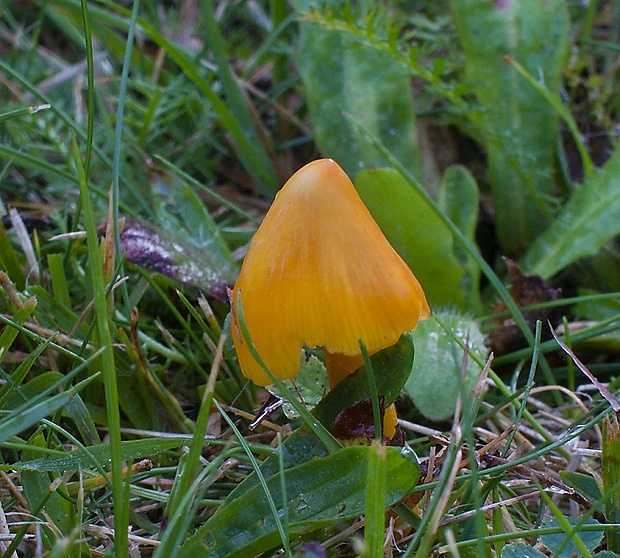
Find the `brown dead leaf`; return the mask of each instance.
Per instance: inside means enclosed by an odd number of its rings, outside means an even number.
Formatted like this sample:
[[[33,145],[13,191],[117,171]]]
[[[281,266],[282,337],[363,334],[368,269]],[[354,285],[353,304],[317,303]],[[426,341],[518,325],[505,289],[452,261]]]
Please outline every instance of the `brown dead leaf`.
[[[540,276],[523,274],[519,266],[514,260],[504,257],[511,283],[510,294],[515,302],[520,308],[551,301],[562,299],[561,289],[555,289],[548,285]],[[488,334],[486,342],[496,356],[508,353],[526,346],[526,341],[522,332],[511,316],[498,319],[499,327]],[[551,322],[555,327],[560,321],[564,311],[564,307],[557,307],[529,310],[522,313],[529,327],[533,331],[538,320]],[[498,304],[493,308],[496,313],[504,312],[507,307],[503,304]],[[543,336],[546,339],[551,337],[547,328],[543,328]]]

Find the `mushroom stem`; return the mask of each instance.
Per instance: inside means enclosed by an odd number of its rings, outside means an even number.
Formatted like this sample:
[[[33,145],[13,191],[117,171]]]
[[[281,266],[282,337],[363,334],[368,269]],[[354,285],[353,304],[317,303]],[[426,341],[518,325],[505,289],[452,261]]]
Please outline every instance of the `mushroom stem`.
[[[348,356],[337,353],[331,353],[325,349],[323,351],[325,364],[327,372],[330,388],[332,388],[345,378],[357,370],[363,363],[363,357],[361,354],[352,356]]]

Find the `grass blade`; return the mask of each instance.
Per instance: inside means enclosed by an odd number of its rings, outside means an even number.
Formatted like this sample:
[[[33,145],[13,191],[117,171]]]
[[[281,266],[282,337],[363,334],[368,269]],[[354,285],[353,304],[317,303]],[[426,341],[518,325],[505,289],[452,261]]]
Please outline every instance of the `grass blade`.
[[[108,312],[108,304],[103,274],[102,261],[97,232],[97,227],[91,202],[87,179],[75,137],[72,142],[72,148],[80,185],[80,194],[87,237],[87,243],[94,300],[99,345],[102,349],[100,359],[106,402],[110,443],[114,509],[115,551],[118,558],[128,558],[128,536],[129,504],[128,495],[122,475],[122,460],[119,405],[114,354]]]

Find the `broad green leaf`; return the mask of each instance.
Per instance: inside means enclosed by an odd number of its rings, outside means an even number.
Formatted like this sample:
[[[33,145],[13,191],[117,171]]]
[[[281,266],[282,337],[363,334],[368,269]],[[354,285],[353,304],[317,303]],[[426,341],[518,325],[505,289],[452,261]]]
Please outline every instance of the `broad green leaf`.
[[[229,275],[234,272],[235,263],[228,247],[221,237],[221,231],[213,218],[195,191],[189,186],[174,178],[171,184],[170,201],[173,205],[169,208],[175,210],[185,230],[189,232],[193,241],[202,249],[208,252],[210,256],[224,268],[221,273],[225,272]],[[174,222],[168,225],[174,227]]]
[[[40,374],[22,386],[23,380],[33,364],[49,344],[50,340],[48,342],[38,345],[11,375],[11,381],[0,389],[0,408],[5,410],[14,409],[25,403],[33,404],[33,398],[37,396],[55,384],[60,385],[64,384],[65,376],[58,372],[51,371]],[[76,394],[63,408],[63,412],[72,418],[87,444],[99,442],[99,435],[93,420],[80,395]]]
[[[332,455],[307,462],[284,472],[288,501],[289,533],[293,537],[308,533],[342,519],[349,519],[364,514],[369,452],[371,447],[346,447]],[[257,485],[219,511],[192,535],[179,551],[179,557],[239,558],[250,557],[279,546],[280,540],[263,488]],[[387,447],[386,452],[386,468],[385,507],[390,506],[408,494],[415,486],[419,477],[419,466],[401,456],[398,449]],[[278,512],[282,512],[281,475],[276,474],[267,479],[267,486],[273,499],[279,507]]]
[[[371,356],[371,360],[378,394],[384,395],[386,407],[395,401],[410,373],[414,358],[414,344],[408,334],[404,334],[395,345]],[[313,414],[327,427],[331,427],[337,414],[345,408],[370,395],[370,390],[366,373],[363,367],[360,371],[344,379],[327,394],[316,408]]]
[[[583,496],[592,504],[599,502],[599,504],[602,497],[601,488],[593,476],[571,471],[560,471],[560,475],[563,482],[580,493]]]
[[[546,555],[531,546],[523,544],[508,544],[503,547],[501,554],[501,558],[546,558]]]
[[[133,219],[126,222],[120,236],[121,246],[127,260],[177,280],[204,290],[220,301],[226,301],[226,288],[234,283],[237,275],[237,265],[221,235],[221,231],[200,199],[190,187],[169,174],[170,183],[161,185],[156,216],[160,226],[144,223]],[[166,189],[167,195],[161,194]]]
[[[417,349],[411,374],[404,387],[404,391],[424,416],[433,420],[442,420],[448,418],[454,412],[457,398],[462,384],[466,394],[470,391],[483,368],[473,359],[474,355],[481,361],[485,360],[487,351],[484,345],[484,337],[476,321],[465,316],[449,312],[438,312],[425,321],[420,322],[411,334]],[[461,374],[464,350],[460,344],[464,345],[468,337],[470,345],[466,376],[461,381]]]
[[[446,169],[440,186],[438,204],[442,211],[459,229],[471,242],[475,244],[475,237],[478,220],[479,193],[477,184],[473,176],[464,166],[455,165]],[[453,248],[454,254],[465,270],[465,274],[461,280],[461,289],[469,303],[469,308],[476,313],[481,312],[482,304],[480,298],[480,267],[476,261],[459,242],[455,242]]]
[[[571,541],[565,544],[567,536],[565,532],[554,533],[541,535],[540,540],[551,553],[558,558],[570,558],[581,555],[577,546]],[[573,537],[579,537],[587,549],[591,552],[601,543],[605,531],[583,531],[577,530]],[[572,526],[578,523],[585,525],[596,525],[600,524],[596,520],[589,518],[583,521],[579,519],[565,518],[568,523]],[[542,525],[544,527],[559,527],[558,521],[554,519],[549,522]],[[562,550],[557,551],[562,544]]]
[[[405,382],[410,374],[414,359],[414,348],[412,340],[408,334],[404,334],[395,345],[370,357],[375,375],[377,393],[384,396],[385,407],[394,402],[399,395]],[[312,414],[328,429],[332,427],[337,416],[344,409],[369,396],[370,392],[366,371],[362,369],[343,380],[330,391],[313,410]],[[327,455],[326,447],[305,427],[301,427],[283,441],[280,447],[282,452],[285,470],[315,458]],[[257,483],[256,475],[250,475],[236,488],[231,492],[226,500],[226,505],[238,498]],[[270,457],[261,464],[261,471],[266,478],[275,475],[279,469],[278,457]]]
[[[52,289],[54,297],[57,303],[62,307],[69,309],[71,308],[71,301],[69,289],[70,288],[65,271],[63,260],[63,255],[58,253],[47,254],[47,259],[50,277],[52,282]]]
[[[314,355],[303,352],[301,362],[300,370],[293,380],[286,380],[282,383],[288,388],[299,395],[303,404],[310,410],[314,408],[320,401],[329,389],[329,383],[326,370],[324,364]],[[299,416],[290,403],[284,400],[283,410],[288,419],[295,418]],[[282,398],[282,396],[276,386],[271,385],[266,387],[270,392]]]
[[[359,134],[343,113],[349,113],[372,133],[413,173],[420,176],[420,155],[416,142],[415,116],[410,91],[410,79],[402,65],[389,54],[356,41],[352,34],[311,21],[304,21],[305,12],[311,9],[341,10],[345,3],[339,0],[331,0],[325,3],[296,0],[294,4],[302,19],[297,57],[297,64],[304,86],[316,142],[322,154],[337,161],[349,176],[354,177],[363,169],[385,166],[385,160],[370,142]],[[347,20],[348,25],[373,26],[379,34],[387,35],[389,25],[388,12],[382,8],[376,8],[372,15],[365,14],[363,8],[357,8],[360,20],[367,19],[363,23]]]
[[[537,239],[522,259],[521,264],[524,273],[538,274],[545,279],[550,277],[581,258],[595,254],[604,244],[620,233],[620,147],[617,147],[612,156],[596,173],[591,179],[578,186],[557,217]]]
[[[357,176],[355,184],[360,196],[376,221],[392,245],[413,271],[420,282],[428,298],[435,304],[453,304],[464,310],[470,306],[461,285],[465,272],[464,267],[454,254],[454,240],[451,232],[410,185],[402,177],[397,171],[390,169],[367,170]]]
[[[590,289],[582,288],[577,291],[578,296],[582,296],[586,297],[594,295],[602,296],[600,300],[585,300],[576,302],[571,311],[577,318],[592,321],[602,321],[616,316],[620,314],[620,299],[615,297],[611,298],[600,291]]]
[[[547,87],[553,94],[558,95],[562,68],[568,45],[569,18],[565,0],[528,0],[497,2],[490,0],[450,0],[454,23],[464,52],[466,75],[481,106],[481,129],[488,156],[490,179],[496,214],[496,228],[501,247],[510,256],[522,254],[551,219],[553,212],[552,198],[555,188],[555,153],[558,136],[558,114],[541,96],[504,58],[508,54]]]
[[[154,394],[154,387],[150,385],[144,374],[140,369],[141,363],[129,368],[125,373],[117,375],[117,384],[119,404],[123,412],[136,428],[156,430],[162,429],[166,419],[164,410],[158,404],[157,398]],[[123,331],[119,335],[121,342],[130,343]],[[132,358],[139,358],[131,353]]]

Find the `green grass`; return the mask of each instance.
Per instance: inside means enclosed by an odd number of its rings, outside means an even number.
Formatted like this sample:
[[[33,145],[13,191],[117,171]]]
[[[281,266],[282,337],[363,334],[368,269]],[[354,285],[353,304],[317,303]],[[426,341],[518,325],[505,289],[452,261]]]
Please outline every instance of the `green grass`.
[[[138,2],[52,0],[4,3],[0,9],[0,425],[0,556],[306,556],[461,556],[618,555],[618,430],[613,406],[551,337],[547,320],[584,365],[617,398],[620,391],[619,151],[614,138],[620,116],[616,29],[620,14],[613,2],[488,3],[477,1],[351,3],[331,1],[312,10],[302,0]],[[365,359],[366,370],[342,382],[310,413],[297,394],[321,398],[315,359],[301,367],[299,389],[274,379],[274,392],[288,400],[296,416],[273,410],[256,429],[249,426],[271,393],[242,377],[229,330],[237,326],[254,351],[242,312],[230,319],[226,288],[234,284],[245,249],[279,187],[305,163],[322,156],[335,158],[345,168],[391,243],[427,286],[434,317],[392,348]],[[339,412],[365,395],[369,400],[368,424],[381,431],[379,396],[389,405],[395,396],[407,443],[401,450],[376,443],[348,448],[329,433]],[[501,258],[507,254],[537,278],[510,276]]]

